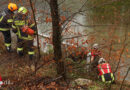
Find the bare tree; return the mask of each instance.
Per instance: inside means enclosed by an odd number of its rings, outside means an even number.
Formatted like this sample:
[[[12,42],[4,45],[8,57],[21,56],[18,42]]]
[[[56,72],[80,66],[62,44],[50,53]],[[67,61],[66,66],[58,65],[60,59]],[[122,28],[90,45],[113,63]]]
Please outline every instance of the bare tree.
[[[65,79],[65,72],[64,63],[62,59],[62,55],[61,44],[61,26],[59,25],[60,23],[60,21],[58,9],[58,5],[57,0],[50,0],[50,5],[52,18],[52,22],[53,34],[53,39],[54,53],[54,60],[56,60],[57,68],[57,73],[64,76]]]

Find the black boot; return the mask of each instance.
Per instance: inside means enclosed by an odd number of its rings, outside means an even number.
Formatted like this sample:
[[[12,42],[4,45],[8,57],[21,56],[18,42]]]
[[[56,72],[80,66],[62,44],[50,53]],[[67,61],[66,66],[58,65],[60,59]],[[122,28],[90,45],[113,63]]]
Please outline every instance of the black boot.
[[[21,58],[23,55],[23,51],[17,51],[18,54]]]
[[[33,55],[29,55],[29,59],[32,60],[33,60],[34,56]]]

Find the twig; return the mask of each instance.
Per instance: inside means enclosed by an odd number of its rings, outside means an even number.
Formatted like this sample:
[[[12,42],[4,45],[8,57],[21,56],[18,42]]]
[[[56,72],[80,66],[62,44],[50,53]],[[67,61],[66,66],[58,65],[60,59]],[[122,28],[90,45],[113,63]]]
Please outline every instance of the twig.
[[[85,25],[73,20],[72,22],[73,22],[79,25],[80,26],[86,27],[90,27],[103,26],[114,26],[114,24],[101,24],[89,25]]]
[[[67,0],[64,0],[62,1],[57,5],[59,6],[65,2]]]
[[[124,45],[122,50],[120,54],[119,61],[117,65],[116,69],[114,73],[115,75],[115,73],[118,69],[119,65],[121,61],[121,58],[125,49],[128,44],[126,43],[127,39],[127,30],[126,28],[125,34]]]
[[[36,19],[34,9],[32,5],[32,0],[29,0],[30,5],[33,15],[34,20],[36,27],[36,31],[37,39],[37,43],[38,47],[37,45],[38,49],[38,61],[39,61],[41,56],[40,51],[39,42],[38,31]],[[35,65],[36,68],[38,62],[36,62]],[[36,71],[35,72],[36,74]]]
[[[71,39],[76,38],[87,36],[91,34],[94,34],[92,33],[88,33],[90,34],[82,35],[78,35],[76,36],[63,38],[62,41],[67,39]]]
[[[120,90],[122,90],[123,84],[130,70],[130,67],[129,67],[125,76],[123,80],[121,85]]]
[[[115,74],[117,71],[119,67],[121,60],[121,58],[125,49],[128,44],[127,42],[126,44],[127,38],[127,28],[125,31],[125,38],[123,44],[124,42],[123,48],[120,54],[119,61],[115,70],[113,74],[114,74],[115,77]],[[110,90],[111,90],[111,83],[109,89]],[[128,25],[127,26],[128,28]]]
[[[111,41],[109,53],[109,57],[108,55],[109,59],[110,60],[112,49],[113,42]],[[108,60],[108,62],[109,62],[109,61]]]
[[[64,22],[60,23],[63,25],[64,24],[66,25],[64,25],[62,29],[64,29],[68,23],[69,22],[78,14],[82,12],[88,11],[95,8],[106,5],[112,5],[110,4],[117,1],[115,0],[104,3],[100,5],[98,5],[92,6],[92,7],[88,9],[88,8],[84,10],[82,10],[85,5],[86,7],[86,3],[90,0],[86,0],[84,4],[80,7],[80,9],[67,18]],[[65,24],[65,23],[66,23],[67,24]]]
[[[63,25],[65,22],[70,22],[78,13],[82,12],[83,7],[86,5],[87,1],[85,1],[85,2],[80,8],[77,12],[74,13],[66,19],[66,20],[61,23]],[[68,23],[67,23],[63,26],[62,30],[63,29],[67,26],[65,25],[68,25]]]

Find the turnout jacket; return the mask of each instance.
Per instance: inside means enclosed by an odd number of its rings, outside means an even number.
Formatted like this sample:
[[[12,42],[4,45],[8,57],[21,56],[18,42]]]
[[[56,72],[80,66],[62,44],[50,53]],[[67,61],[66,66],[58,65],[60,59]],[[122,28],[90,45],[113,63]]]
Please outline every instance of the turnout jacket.
[[[12,27],[13,17],[14,13],[7,8],[5,9],[3,9],[5,10],[0,13],[0,31],[6,31],[10,30],[11,27],[12,29],[11,25]]]
[[[99,75],[99,79],[100,77],[102,81],[106,83],[112,83],[114,80],[114,76],[111,69],[110,64],[106,63],[102,63],[104,64],[100,64],[96,67],[98,67]]]
[[[13,28],[13,32],[16,33],[17,37],[18,35],[18,38],[26,40],[33,40],[34,36],[35,35],[29,35],[26,33],[22,31],[22,27],[26,25],[27,26],[35,31],[36,29],[35,23],[34,23],[30,20],[29,20],[27,16],[23,18],[23,15],[22,14],[18,14],[14,17],[12,27]]]
[[[102,64],[100,66],[100,64],[96,67],[98,67],[99,75],[100,76],[104,74],[111,73],[112,73],[110,65],[107,63]]]

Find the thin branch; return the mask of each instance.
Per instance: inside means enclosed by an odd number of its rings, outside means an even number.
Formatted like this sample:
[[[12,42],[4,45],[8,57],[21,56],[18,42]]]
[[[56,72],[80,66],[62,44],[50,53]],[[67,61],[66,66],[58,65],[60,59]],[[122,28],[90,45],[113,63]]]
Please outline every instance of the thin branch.
[[[123,47],[122,51],[121,51],[118,63],[116,68],[113,74],[114,74],[114,76],[117,71],[119,67],[121,60],[121,58],[127,45],[129,44],[127,42],[126,44],[127,38],[127,33],[128,31],[126,27],[125,33],[124,37],[125,35],[125,38],[123,44],[124,44]],[[111,90],[111,85],[110,83],[109,90]],[[128,25],[127,26],[128,28]]]
[[[112,48],[113,42],[111,41],[109,53],[109,56],[108,57],[110,61],[111,54],[112,52]],[[109,62],[109,61],[108,61],[108,62]]]
[[[88,11],[95,8],[101,7],[105,5],[111,5],[112,3],[118,1],[116,0],[111,0],[113,1],[109,1],[105,3],[97,5],[95,5],[88,9],[83,10],[82,12]]]
[[[128,64],[126,64],[118,67],[121,68],[125,67],[130,66],[129,62]]]
[[[57,5],[59,6],[65,2],[67,0],[64,0],[62,1]]]
[[[38,60],[36,63],[35,61],[35,70],[37,66],[38,61],[39,61],[40,61],[41,54],[40,53],[39,38],[38,33],[38,29],[36,19],[34,8],[32,4],[32,0],[29,0],[30,5],[32,12],[34,20],[36,27],[36,31],[37,39],[37,43],[38,47],[37,45],[38,51]],[[36,69],[35,71],[36,74]]]
[[[87,36],[91,34],[93,34],[93,32],[91,32],[85,35],[79,35],[71,37],[63,38],[62,41],[66,39],[70,39],[82,37]]]
[[[130,70],[130,67],[129,67],[125,76],[123,80],[121,85],[120,90],[122,90],[123,84]]]
[[[90,27],[103,26],[113,26],[115,24],[101,24],[89,25],[84,25],[76,21],[71,21],[81,26],[86,27]]]
[[[37,24],[36,20],[35,13],[34,9],[32,5],[32,0],[29,0],[31,8],[33,14],[35,25],[36,25],[36,29],[37,41],[38,48],[39,58],[40,60],[40,50],[39,43],[38,30]]]
[[[50,4],[50,0],[44,0],[49,4]]]
[[[71,16],[68,17],[65,21],[61,23],[63,25],[65,22],[66,24],[64,26],[63,29],[66,27],[67,24],[68,24],[68,22],[70,22],[78,14],[82,12],[84,12],[93,9],[93,8],[100,7],[100,6],[104,6],[104,5],[111,5],[111,3],[116,2],[118,0],[110,1],[106,3],[104,3],[100,5],[96,5],[88,9],[82,10],[84,6],[86,5],[87,1],[89,1],[87,0],[81,7],[78,11],[72,14]],[[67,23],[66,23],[67,22]]]
[[[63,22],[61,23],[62,25],[66,22],[70,22],[78,13],[82,12],[83,7],[85,6],[88,0],[80,7],[80,9],[76,12],[74,13],[70,16]],[[66,23],[63,28],[64,29],[68,23]]]
[[[124,45],[122,50],[120,54],[119,61],[115,70],[114,75],[115,73],[118,69],[119,65],[121,61],[121,58],[125,49],[128,44],[126,43],[127,39],[127,30],[126,28],[125,34]]]

